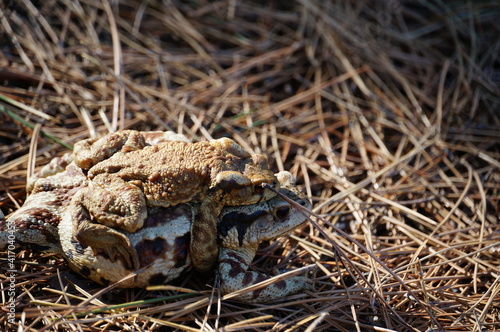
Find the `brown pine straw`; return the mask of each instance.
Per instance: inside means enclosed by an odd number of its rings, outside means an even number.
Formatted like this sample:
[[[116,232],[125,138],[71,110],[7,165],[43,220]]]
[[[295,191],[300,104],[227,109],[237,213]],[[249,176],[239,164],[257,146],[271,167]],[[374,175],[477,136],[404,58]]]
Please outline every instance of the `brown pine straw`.
[[[230,136],[250,152],[267,154],[275,171],[290,170],[314,204],[310,222],[287,237],[263,244],[251,268],[271,274],[276,269],[290,272],[277,276],[278,280],[297,273],[311,277],[316,292],[303,292],[269,304],[242,304],[218,293],[216,275],[204,276],[191,272],[169,285],[147,289],[124,289],[100,286],[75,276],[60,256],[17,249],[16,253],[16,324],[8,324],[6,315],[0,315],[0,331],[489,331],[500,330],[500,225],[499,220],[500,172],[499,6],[493,1],[364,1],[344,0],[246,1],[236,0],[202,1],[19,0],[0,3],[0,210],[8,216],[26,200],[26,176],[69,149],[76,141],[121,129],[177,131],[196,141]],[[2,304],[8,302],[7,251],[1,253]]]

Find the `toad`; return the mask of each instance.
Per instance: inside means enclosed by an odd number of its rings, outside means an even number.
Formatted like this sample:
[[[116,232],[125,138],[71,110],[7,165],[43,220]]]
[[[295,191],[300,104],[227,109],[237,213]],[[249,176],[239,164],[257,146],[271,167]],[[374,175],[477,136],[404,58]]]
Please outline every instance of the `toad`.
[[[75,238],[85,247],[107,249],[111,255],[119,255],[130,261],[131,266],[139,268],[139,259],[128,237],[124,236],[119,230],[133,233],[141,229],[147,216],[147,207],[167,207],[190,202],[201,204],[191,225],[191,250],[194,268],[203,271],[209,270],[217,257],[218,248],[216,243],[217,227],[217,218],[224,206],[235,206],[253,204],[275,197],[275,192],[265,188],[266,184],[278,190],[279,183],[273,173],[268,169],[267,158],[262,155],[250,155],[233,140],[225,138],[204,142],[164,141],[151,145],[144,139],[152,133],[126,130],[110,134],[98,139],[85,140],[76,144],[73,155],[76,165],[86,171],[90,181],[89,186],[77,192],[71,203],[72,218],[75,225]]]
[[[67,260],[71,268],[84,276],[102,284],[115,283],[137,270],[124,256],[112,254],[109,248],[86,246],[75,240],[73,214],[69,203],[77,192],[88,187],[90,183],[82,170],[71,161],[71,154],[61,158],[56,158],[32,179],[31,194],[23,206],[6,220],[0,220],[0,249],[9,246],[9,228],[16,229],[16,244],[24,249],[29,248],[59,253]],[[265,273],[250,271],[249,267],[260,243],[284,235],[305,222],[306,218],[297,208],[280,197],[275,197],[266,201],[240,206],[224,207],[217,218],[217,237],[219,245],[218,265],[221,293],[228,294],[256,284],[271,277]],[[191,226],[202,204],[191,202],[168,207],[147,207],[147,215],[143,227],[135,232],[127,232],[121,229],[114,230],[126,237],[138,257],[140,272],[133,278],[129,278],[119,284],[120,287],[142,287],[167,283],[193,267],[193,254],[190,250],[193,239]],[[266,285],[248,292],[243,292],[232,299],[244,302],[262,303],[279,300],[283,297],[311,287],[310,280],[304,277],[297,276]],[[311,205],[294,185],[293,176],[288,172],[281,172],[276,174],[281,186],[279,191],[293,201],[307,208]]]

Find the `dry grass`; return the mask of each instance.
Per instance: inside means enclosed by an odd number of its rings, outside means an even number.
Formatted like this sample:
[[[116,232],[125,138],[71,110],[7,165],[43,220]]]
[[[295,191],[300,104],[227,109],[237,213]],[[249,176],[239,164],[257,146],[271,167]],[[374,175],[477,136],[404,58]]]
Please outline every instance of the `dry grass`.
[[[17,325],[8,325],[5,314],[0,317],[0,329],[31,331],[168,331],[172,330],[339,331],[425,331],[477,331],[500,330],[500,232],[499,217],[500,179],[499,53],[500,7],[493,1],[456,1],[447,6],[440,1],[277,0],[268,2],[232,0],[208,1],[137,1],[51,0],[45,1],[19,0],[1,4],[0,94],[8,98],[0,102],[0,207],[6,215],[16,209],[25,199],[26,171],[33,162],[38,167],[68,150],[51,137],[70,145],[81,139],[121,128],[178,131],[197,141],[229,135],[250,151],[267,153],[275,170],[291,170],[315,204],[317,229],[312,224],[262,249],[254,268],[269,271],[275,266],[290,269],[315,264],[316,269],[308,274],[314,279],[316,293],[299,294],[270,305],[245,305],[227,300],[218,302],[213,279],[192,274],[178,285],[203,292],[186,297],[176,290],[107,290],[92,284],[71,286],[68,269],[60,257],[26,251],[17,252]],[[2,292],[2,303],[9,299],[6,291]],[[2,252],[2,269],[7,265]]]

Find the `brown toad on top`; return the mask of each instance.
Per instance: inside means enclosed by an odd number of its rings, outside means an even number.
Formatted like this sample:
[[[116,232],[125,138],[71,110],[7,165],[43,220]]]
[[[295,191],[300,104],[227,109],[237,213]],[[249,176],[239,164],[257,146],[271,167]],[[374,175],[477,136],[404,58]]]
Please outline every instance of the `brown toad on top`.
[[[191,226],[191,251],[193,255],[193,266],[199,270],[207,270],[211,268],[217,256],[216,229],[217,218],[224,206],[245,205],[268,200],[276,194],[263,186],[267,184],[278,190],[279,183],[273,173],[268,169],[266,156],[260,155],[250,155],[232,140],[225,138],[205,142],[189,143],[181,141],[164,141],[154,145],[148,145],[144,135],[152,135],[131,130],[126,130],[107,135],[99,139],[90,139],[75,144],[74,157],[76,165],[88,171],[87,175],[90,180],[90,186],[79,191],[72,200],[73,216],[76,226],[76,238],[85,246],[96,248],[105,248],[113,255],[121,255],[137,268],[139,264],[138,257],[128,238],[114,228],[121,229],[127,232],[135,232],[142,228],[147,215],[147,206],[167,207],[189,202],[197,202],[201,203],[198,213]]]

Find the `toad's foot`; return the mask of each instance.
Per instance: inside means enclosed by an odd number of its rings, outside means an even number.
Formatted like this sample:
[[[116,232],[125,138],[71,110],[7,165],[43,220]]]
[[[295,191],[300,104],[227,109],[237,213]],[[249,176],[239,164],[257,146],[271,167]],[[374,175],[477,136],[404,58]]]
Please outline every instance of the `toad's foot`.
[[[76,165],[83,169],[87,170],[101,161],[107,159],[115,154],[119,152],[125,153],[136,150],[141,150],[146,145],[144,136],[140,132],[133,130],[123,130],[105,136],[97,139],[97,138],[86,139],[75,144],[73,154]]]
[[[234,250],[222,247],[219,256],[219,275],[221,279],[221,292],[224,294],[229,294],[233,292],[241,290],[246,287],[254,285],[270,278],[272,276],[254,271],[248,271],[251,261],[246,258],[253,257],[254,253],[242,253],[242,250]],[[311,284],[311,280],[305,277],[296,276],[284,280],[280,280],[268,285],[263,286],[257,289],[231,298],[239,301],[249,303],[264,303],[278,300],[284,297],[298,292],[305,289],[314,290]]]
[[[84,247],[91,247],[95,256],[99,250],[104,252],[113,263],[121,258],[123,259],[124,267],[130,270],[136,270],[140,267],[138,255],[134,247],[132,247],[130,240],[123,234],[107,226],[99,224],[91,223],[87,221],[84,221],[79,224],[75,234],[76,234],[76,240]]]

